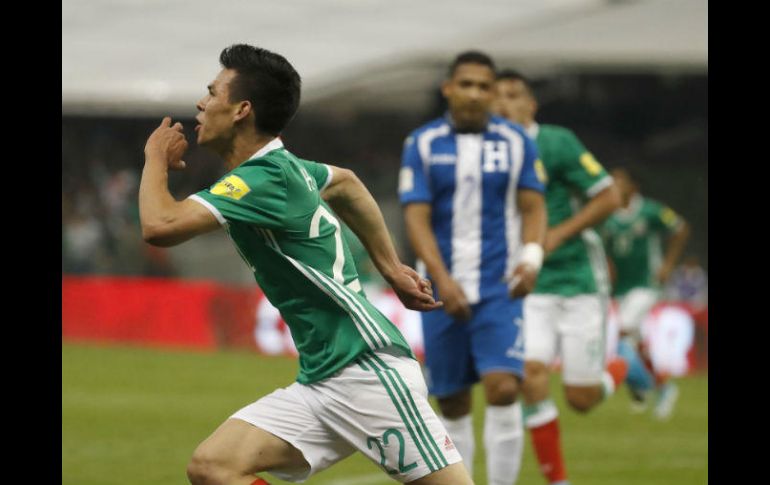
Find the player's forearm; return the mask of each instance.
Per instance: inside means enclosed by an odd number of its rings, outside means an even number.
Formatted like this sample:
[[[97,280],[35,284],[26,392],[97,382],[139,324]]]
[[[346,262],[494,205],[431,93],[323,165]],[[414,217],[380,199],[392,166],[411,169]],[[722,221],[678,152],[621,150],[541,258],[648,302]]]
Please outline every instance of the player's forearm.
[[[391,239],[381,211],[371,194],[361,181],[352,172],[346,171],[345,179],[334,185],[333,190],[324,193],[324,198],[331,207],[353,231],[363,244],[375,265],[384,278],[389,281],[391,275],[399,270],[401,263]]]
[[[616,186],[613,184],[600,192],[592,198],[572,217],[555,227],[560,231],[564,240],[571,238],[577,235],[585,229],[598,225],[602,222],[621,206],[621,196]]]
[[[689,225],[685,222],[683,220],[678,229],[671,237],[668,242],[665,255],[664,262],[668,267],[673,268],[681,256],[683,252],[690,235],[690,230]]]
[[[522,218],[522,240],[524,244],[529,243],[534,243],[543,245],[547,228],[547,214],[544,196],[540,193],[532,190],[522,190],[517,197],[517,205]]]
[[[439,286],[444,281],[452,278],[443,260],[433,231],[430,223],[431,209],[429,204],[423,203],[417,204],[410,204],[406,206],[404,214],[408,238],[415,255],[422,260],[426,267],[428,272],[433,279]]]
[[[166,161],[156,155],[147,154],[139,189],[139,213],[143,236],[146,241],[153,244],[160,243],[159,239],[163,233],[163,228],[174,221],[174,208],[177,203],[168,190],[168,171]]]

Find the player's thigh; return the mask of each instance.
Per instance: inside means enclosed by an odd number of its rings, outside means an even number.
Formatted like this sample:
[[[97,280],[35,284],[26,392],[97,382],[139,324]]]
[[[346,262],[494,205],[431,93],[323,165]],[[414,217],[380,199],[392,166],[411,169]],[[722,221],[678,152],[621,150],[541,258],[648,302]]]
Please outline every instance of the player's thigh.
[[[605,307],[602,298],[595,294],[585,294],[565,299],[565,313],[560,323],[562,366],[562,375],[565,385],[582,386],[592,386],[601,383],[605,360]]]
[[[238,476],[256,473],[274,468],[305,468],[309,466],[300,451],[286,441],[258,427],[239,419],[231,418],[223,423],[207,438],[198,446],[193,455],[191,467],[198,470],[212,468]]]
[[[411,482],[461,461],[460,456],[438,417],[429,404],[427,388],[418,363],[413,359],[378,351],[361,356],[357,363],[344,369],[339,375],[312,385],[313,403],[324,423],[395,479],[402,482]]]
[[[461,463],[456,463],[414,481],[408,482],[409,485],[473,485],[473,482],[465,466]]]
[[[659,293],[657,290],[646,288],[635,288],[627,293],[621,300],[619,306],[619,311],[620,327],[622,332],[638,332],[645,317],[651,311],[658,299]]]
[[[532,294],[524,298],[523,309],[524,351],[526,361],[534,361],[549,365],[554,361],[558,348],[559,337],[558,324],[563,315],[562,304],[563,297],[556,295]]]
[[[524,358],[523,311],[521,299],[513,300],[506,297],[498,299],[485,301],[478,308],[471,323],[472,352],[476,368],[481,377],[488,403],[495,405],[507,405],[512,403],[518,390],[518,383],[524,374]]]
[[[266,452],[259,448],[252,450],[252,459],[258,466],[250,471],[259,471],[266,470],[280,479],[291,481],[303,480],[348,456],[355,451],[348,443],[324,424],[305,397],[307,387],[297,382],[286,388],[279,389],[234,413],[231,421],[242,421],[261,431],[261,437],[266,433],[275,439],[269,441],[271,447],[281,444],[282,447],[272,448]]]
[[[439,397],[448,397],[467,389],[479,380],[475,369],[470,348],[470,327],[467,322],[456,321],[442,310],[436,310],[432,312],[422,314],[425,362],[425,378],[431,395]]]

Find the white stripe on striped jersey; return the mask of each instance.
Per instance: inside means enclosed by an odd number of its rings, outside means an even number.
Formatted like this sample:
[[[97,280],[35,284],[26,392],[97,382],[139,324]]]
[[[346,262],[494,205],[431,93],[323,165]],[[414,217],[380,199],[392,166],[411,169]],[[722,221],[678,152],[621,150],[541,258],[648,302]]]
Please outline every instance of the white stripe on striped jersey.
[[[426,176],[426,180],[429,181],[428,172],[430,166],[431,144],[435,138],[449,134],[450,128],[448,124],[443,124],[441,126],[427,130],[419,135],[416,141],[420,156]]]
[[[482,243],[482,186],[481,157],[483,136],[478,134],[458,134],[456,138],[457,154],[455,189],[453,196],[452,234],[451,251],[451,272],[453,277],[461,286],[469,303],[474,304],[480,300],[481,259]]]
[[[348,313],[362,337],[370,348],[375,349],[390,345],[390,339],[385,335],[381,335],[382,332],[376,332],[380,328],[374,329],[371,326],[350,301],[351,297],[347,295],[341,295],[339,291],[335,289],[335,283],[340,288],[343,287],[329,277],[283,253],[272,231],[264,229],[260,229],[264,236],[269,246],[285,258],[313,283]],[[369,338],[368,334],[362,327],[362,325],[366,327],[371,335],[378,337],[382,344]],[[317,279],[321,275],[328,288]],[[317,275],[315,279],[310,272],[312,272]],[[372,317],[366,314],[370,321]],[[346,306],[340,299],[345,300]]]
[[[490,126],[490,131],[495,132],[506,138],[510,146],[512,163],[509,182],[506,193],[505,204],[505,230],[507,246],[506,268],[504,275],[511,275],[518,261],[522,245],[521,234],[521,217],[518,210],[516,194],[518,190],[517,185],[523,165],[524,151],[524,142],[522,136],[506,125],[494,124]]]

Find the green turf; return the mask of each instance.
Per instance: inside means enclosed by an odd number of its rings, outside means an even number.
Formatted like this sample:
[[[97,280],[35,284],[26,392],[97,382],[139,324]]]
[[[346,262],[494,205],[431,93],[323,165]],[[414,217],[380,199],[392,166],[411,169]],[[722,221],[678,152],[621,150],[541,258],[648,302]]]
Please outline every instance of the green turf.
[[[65,344],[62,348],[62,485],[149,485],[186,484],[185,466],[195,446],[231,413],[277,387],[291,384],[297,366],[293,359],[262,357],[254,354],[226,352],[208,353],[153,350],[126,347]],[[581,416],[565,408],[556,378],[552,388],[561,412],[561,428],[567,467],[573,485],[639,485],[643,484],[702,485],[707,484],[708,438],[708,384],[706,375],[679,380],[680,400],[673,417],[667,422],[657,422],[649,415],[631,415],[628,411],[629,400],[622,391],[587,416]],[[310,479],[308,484],[371,485],[395,483],[383,475],[378,477],[378,468],[358,454]],[[543,485],[528,441],[518,484]],[[478,485],[486,484],[482,453],[476,453],[474,478]],[[478,431],[482,430],[483,406],[476,406],[475,419]],[[477,450],[481,451],[481,435],[477,431]],[[475,403],[482,404],[481,394],[475,393]],[[288,483],[268,477],[273,484]]]

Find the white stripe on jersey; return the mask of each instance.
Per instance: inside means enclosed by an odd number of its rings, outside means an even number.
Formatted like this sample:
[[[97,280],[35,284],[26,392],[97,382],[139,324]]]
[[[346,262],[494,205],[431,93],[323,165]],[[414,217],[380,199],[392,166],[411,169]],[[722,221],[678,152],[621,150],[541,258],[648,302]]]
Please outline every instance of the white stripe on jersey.
[[[521,135],[504,125],[490,125],[490,131],[500,133],[510,144],[512,165],[511,164],[509,184],[507,188],[505,202],[505,230],[507,245],[507,254],[505,275],[511,275],[517,263],[522,245],[521,236],[521,218],[516,201],[517,186],[523,164],[524,152],[524,141]]]
[[[426,130],[426,131],[420,134],[417,140],[418,149],[423,165],[423,169],[427,177],[430,165],[431,155],[431,145],[434,139],[441,136],[446,136],[450,131],[450,127],[447,123],[438,127]],[[428,176],[426,180],[430,180]]]
[[[382,331],[363,306],[351,296],[345,293],[345,287],[310,266],[307,266],[282,252],[272,231],[264,229],[260,229],[269,246],[275,250],[285,258],[305,276],[347,312],[356,326],[361,336],[371,349],[382,348],[392,343],[386,334]],[[367,328],[371,334],[379,339],[382,343],[374,341],[368,337],[362,326]],[[320,280],[324,281],[329,288],[322,284]],[[317,275],[315,279],[311,273]],[[341,300],[348,304],[343,304]]]
[[[480,292],[482,237],[482,181],[481,158],[483,136],[478,134],[458,134],[456,138],[457,154],[455,190],[453,197],[452,241],[452,259],[451,270],[453,278],[460,284],[469,303],[474,304],[480,300]]]

